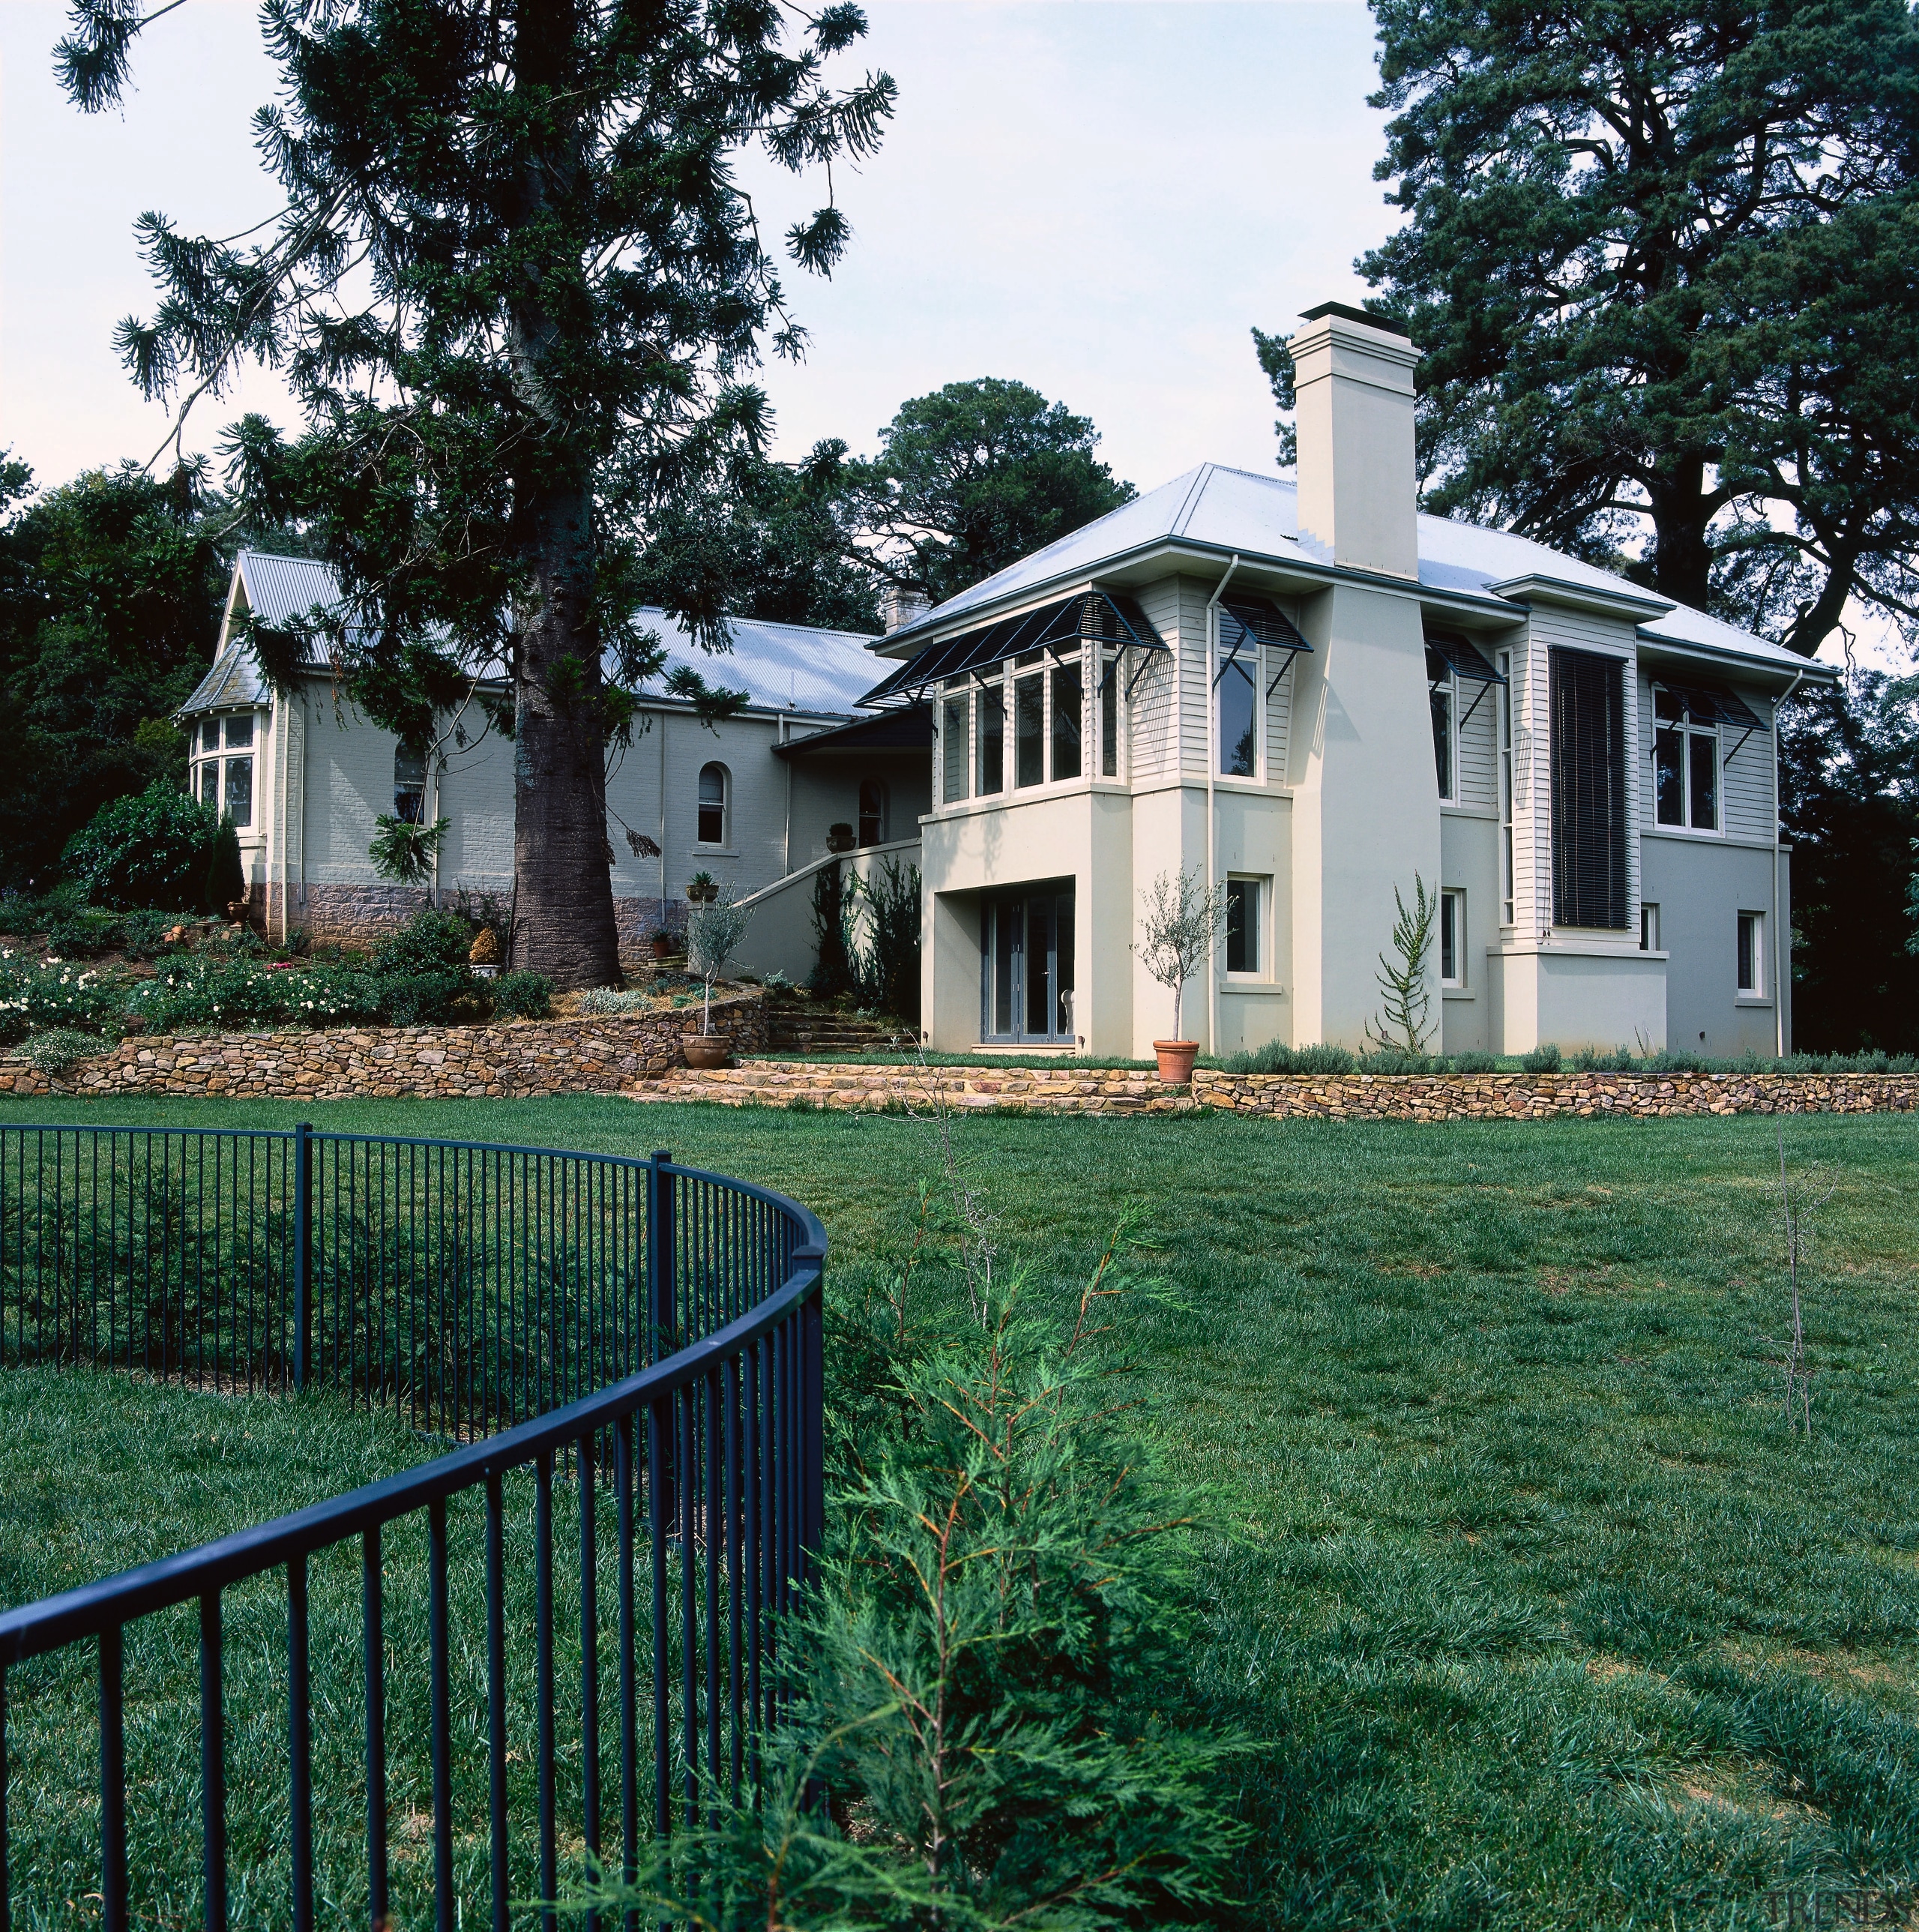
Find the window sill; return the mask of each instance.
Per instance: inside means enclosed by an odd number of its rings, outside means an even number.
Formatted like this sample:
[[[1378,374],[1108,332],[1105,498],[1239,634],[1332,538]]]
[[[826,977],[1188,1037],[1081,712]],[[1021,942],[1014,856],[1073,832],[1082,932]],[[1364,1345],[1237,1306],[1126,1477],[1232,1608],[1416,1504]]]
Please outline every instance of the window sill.
[[[1442,985],[1441,990],[1443,1000],[1472,1000],[1476,996],[1475,989],[1462,985],[1454,986]]]
[[[1650,836],[1676,838],[1699,841],[1723,841],[1726,836],[1723,829],[1705,829],[1654,822],[1647,830]]]
[[[1284,992],[1283,985],[1276,980],[1261,979],[1253,976],[1231,976],[1219,982],[1219,990],[1222,994],[1279,994]]]
[[[1771,997],[1762,994],[1739,993],[1735,994],[1735,1008],[1770,1010],[1774,1004]]]
[[[738,849],[730,846],[712,845],[696,842],[691,849],[696,856],[704,857],[716,857],[732,858],[739,856]]]

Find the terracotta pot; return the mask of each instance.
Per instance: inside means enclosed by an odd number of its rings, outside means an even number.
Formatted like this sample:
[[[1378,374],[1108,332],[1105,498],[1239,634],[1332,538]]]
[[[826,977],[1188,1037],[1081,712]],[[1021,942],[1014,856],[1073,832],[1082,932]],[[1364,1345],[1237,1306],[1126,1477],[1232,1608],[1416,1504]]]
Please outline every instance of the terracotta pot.
[[[688,1035],[682,1036],[682,1052],[689,1069],[712,1070],[725,1067],[730,1059],[730,1041],[723,1035]]]
[[[1189,1040],[1156,1040],[1153,1043],[1158,1061],[1158,1077],[1162,1083],[1175,1085],[1190,1084],[1194,1064],[1199,1049],[1198,1042]]]
[[[650,941],[651,955],[655,961],[664,962],[671,958],[673,952],[673,942],[670,938],[655,938]]]

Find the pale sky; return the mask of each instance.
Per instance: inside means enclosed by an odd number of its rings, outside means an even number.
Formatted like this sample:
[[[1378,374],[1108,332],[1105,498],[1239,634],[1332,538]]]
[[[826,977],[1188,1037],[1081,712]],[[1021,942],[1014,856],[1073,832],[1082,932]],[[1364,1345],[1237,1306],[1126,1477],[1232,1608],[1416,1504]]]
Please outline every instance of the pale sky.
[[[874,0],[870,35],[853,56],[894,74],[899,107],[877,158],[835,180],[854,232],[850,256],[830,283],[792,272],[790,303],[813,338],[805,364],[767,366],[783,454],[837,434],[865,452],[901,400],[954,380],[987,375],[1021,379],[1094,420],[1115,471],[1145,489],[1204,459],[1264,470],[1273,462],[1271,406],[1252,352],[1249,327],[1288,328],[1304,306],[1362,293],[1351,261],[1385,233],[1389,216],[1370,172],[1383,138],[1364,97],[1375,80],[1371,17],[1360,0],[1108,4],[1104,0]],[[0,0],[0,435],[46,484],[127,454],[145,459],[166,434],[166,412],[138,400],[110,346],[115,322],[153,305],[131,230],[142,210],[160,210],[189,232],[231,233],[272,212],[277,202],[254,161],[247,120],[273,86],[249,0],[193,0],[142,35],[124,112],[85,118],[60,97],[50,68],[64,8],[40,0]],[[250,405],[291,424],[277,386],[255,375],[234,398],[196,410],[188,443],[210,448],[222,424]],[[751,176],[772,232],[823,198],[821,185],[755,169]]]
[[[1252,355],[1250,326],[1285,330],[1312,302],[1363,296],[1354,260],[1386,236],[1394,219],[1371,172],[1384,147],[1382,118],[1365,104],[1376,78],[1371,14],[1356,0],[867,0],[872,29],[853,60],[889,70],[900,86],[898,109],[878,156],[835,182],[853,231],[850,254],[831,282],[790,272],[790,307],[812,334],[805,363],[766,368],[783,456],[835,434],[865,453],[901,401],[952,381],[987,375],[1021,380],[1094,421],[1114,472],[1145,490],[1204,460],[1266,471],[1274,461],[1271,401]],[[131,230],[143,209],[168,213],[184,231],[224,235],[247,228],[278,206],[250,147],[250,115],[273,91],[252,0],[189,0],[136,43],[136,85],[121,112],[85,118],[64,102],[52,79],[50,51],[64,23],[58,0],[0,0],[0,443],[30,463],[43,486],[127,455],[145,460],[166,435],[168,412],[138,400],[110,346],[116,320],[153,306]],[[226,399],[202,400],[188,427],[188,447],[211,449],[223,425],[249,406],[295,427],[279,386],[254,372]],[[772,234],[819,203],[820,184],[757,165],[745,171]]]

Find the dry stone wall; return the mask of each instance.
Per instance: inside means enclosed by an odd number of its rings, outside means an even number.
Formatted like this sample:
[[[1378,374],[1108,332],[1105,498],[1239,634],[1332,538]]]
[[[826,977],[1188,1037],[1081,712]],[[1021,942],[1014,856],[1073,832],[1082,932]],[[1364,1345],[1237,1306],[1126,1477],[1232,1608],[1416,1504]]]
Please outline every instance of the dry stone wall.
[[[680,1039],[700,1024],[697,1007],[652,1013],[472,1026],[343,1028],[301,1032],[128,1038],[55,1080],[21,1060],[0,1063],[0,1092],[23,1095],[58,1092],[105,1099],[136,1094],[250,1098],[529,1097],[574,1093],[618,1093],[682,1066]],[[756,995],[715,1002],[712,1027],[743,1052],[764,1047],[764,1001]]]
[[[1385,1118],[1435,1121],[1606,1115],[1645,1118],[1742,1113],[1907,1112],[1919,1106],[1919,1075],[1666,1074],[1573,1073],[1468,1076],[1235,1076],[1198,1070],[1190,1089],[1164,1085],[1147,1072],[1049,1066],[919,1068],[895,1064],[844,1065],[758,1060],[724,1070],[673,1072],[634,1092],[634,1099],[872,1109],[892,1105],[929,1107],[937,1097],[956,1111],[1003,1108],[1078,1114],[1220,1112],[1291,1118]]]

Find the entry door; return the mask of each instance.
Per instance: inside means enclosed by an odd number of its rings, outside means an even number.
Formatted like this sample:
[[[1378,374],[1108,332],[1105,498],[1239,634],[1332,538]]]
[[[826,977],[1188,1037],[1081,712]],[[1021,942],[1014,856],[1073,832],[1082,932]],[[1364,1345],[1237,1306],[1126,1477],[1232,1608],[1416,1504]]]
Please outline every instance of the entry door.
[[[1070,886],[988,898],[982,920],[982,1040],[997,1042],[1072,1043],[1075,1036],[1072,1002],[1075,976],[1074,892]]]

